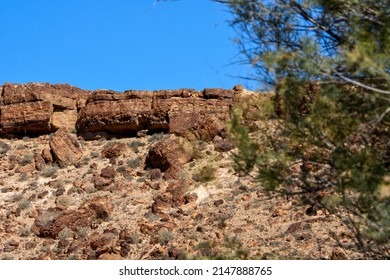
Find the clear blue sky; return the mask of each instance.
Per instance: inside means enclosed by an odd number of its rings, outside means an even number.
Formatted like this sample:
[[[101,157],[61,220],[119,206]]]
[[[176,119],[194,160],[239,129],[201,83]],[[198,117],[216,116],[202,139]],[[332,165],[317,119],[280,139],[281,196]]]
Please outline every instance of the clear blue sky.
[[[229,17],[225,7],[209,0],[185,0],[160,2],[150,0],[0,0],[0,84],[7,82],[23,83],[32,82],[68,83],[84,89],[96,89],[103,88],[121,91],[128,89],[175,89],[185,87],[194,88],[200,90],[206,87],[219,87],[230,88],[239,82],[250,88],[256,88],[254,84],[236,77],[244,76],[250,71],[249,67],[232,63],[237,60],[238,49],[231,40],[237,35],[227,24]]]

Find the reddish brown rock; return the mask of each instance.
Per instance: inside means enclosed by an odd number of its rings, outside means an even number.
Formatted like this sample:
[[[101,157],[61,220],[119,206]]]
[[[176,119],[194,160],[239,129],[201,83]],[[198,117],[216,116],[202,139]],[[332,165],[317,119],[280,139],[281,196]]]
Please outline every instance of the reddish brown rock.
[[[15,173],[30,173],[36,170],[36,168],[35,163],[30,163],[23,166],[20,166],[15,169]]]
[[[225,124],[229,119],[229,113],[230,109],[233,105],[233,100],[218,100],[210,99],[208,100],[202,99],[195,102],[189,102],[185,100],[177,100],[171,107],[168,113],[169,117],[169,132],[186,138],[190,140],[201,139],[207,141],[211,141],[216,135],[223,135],[226,128]]]
[[[107,198],[103,197],[96,197],[84,203],[76,210],[71,210],[63,212],[62,213],[57,210],[50,209],[42,214],[35,220],[31,229],[37,236],[44,237],[57,238],[59,233],[65,228],[68,228],[76,231],[80,228],[89,227],[99,219],[107,219],[112,212],[114,206],[110,203],[109,203]]]
[[[116,172],[115,168],[109,166],[104,168],[101,171],[101,176],[104,178],[112,179],[115,178],[116,174]]]
[[[76,110],[65,110],[63,111],[57,111],[53,112],[52,119],[52,130],[57,130],[61,128],[64,128],[72,132],[76,132],[75,127],[77,121],[78,115],[78,114]]]
[[[109,178],[105,178],[100,176],[93,176],[91,181],[94,185],[94,187],[98,190],[102,190],[109,186],[109,185],[113,183],[113,180]]]
[[[53,136],[50,140],[49,144],[53,155],[58,162],[60,166],[65,166],[76,163],[81,159],[82,155],[82,151],[80,145],[75,137],[73,136],[64,129],[59,129]]]
[[[107,197],[102,197],[98,196],[100,197],[95,197],[88,201],[84,203],[81,207],[82,208],[86,208],[90,209],[94,211],[96,217],[100,219],[107,219],[111,214],[114,208],[114,206],[109,200]]]
[[[151,148],[148,154],[146,159],[146,163],[147,167],[158,168],[162,171],[166,171],[174,166],[179,166],[186,163],[191,160],[192,156],[193,148],[191,144],[187,140],[173,135],[169,135],[158,142]]]
[[[103,131],[113,133],[128,133],[135,132],[147,128],[148,113],[150,113],[152,104],[151,95],[148,99],[147,93],[144,97],[140,94],[137,96],[130,92],[126,93],[119,93],[111,91],[96,91],[87,102],[86,106],[80,111],[78,120],[76,125],[78,132],[82,133]]]
[[[180,173],[182,172],[184,167],[183,166],[182,164],[175,164],[171,166],[166,170],[164,172],[163,178],[167,180],[171,180],[178,179],[179,176],[180,178]]]
[[[67,211],[60,215],[54,219],[46,222],[42,222],[38,219],[35,220],[31,230],[38,236],[43,237],[57,238],[58,234],[65,228],[67,227],[76,231],[79,227],[89,227],[93,223],[96,218],[94,215],[93,211],[84,209],[74,210]]]
[[[53,110],[52,104],[47,101],[36,101],[38,102],[17,103],[4,106],[1,106],[0,111],[1,111],[0,122],[2,129],[3,134],[36,134],[49,133],[51,129],[51,117]]]
[[[126,144],[124,143],[116,143],[118,144],[114,144],[113,146],[106,149],[102,151],[102,155],[107,158],[114,158],[119,157],[123,153],[126,148]]]
[[[100,90],[92,92],[83,90],[64,84],[53,85],[40,83],[30,83],[25,85],[15,84],[5,84],[2,89],[3,95],[0,101],[1,106],[0,133],[5,134],[41,134],[63,128],[80,133],[86,137],[94,138],[94,134],[108,133],[121,134],[135,134],[140,131],[155,131],[164,130],[186,138],[190,140],[199,139],[210,141],[217,135],[223,135],[225,130],[225,123],[229,118],[229,110],[248,92],[241,87],[235,86],[234,90],[212,89],[206,89],[202,92],[191,89],[148,91],[133,91],[117,92],[106,90]]]
[[[42,154],[37,153],[35,155],[34,153],[35,169],[39,171],[43,169],[46,164],[45,160],[44,159],[41,155]]]
[[[53,162],[53,157],[52,155],[49,147],[45,147],[42,151],[41,155],[42,157],[45,161],[45,162],[49,164]]]
[[[156,195],[153,199],[154,201],[152,205],[152,212],[156,214],[163,213],[173,207],[177,208],[186,203],[186,193],[189,189],[190,185],[190,181],[181,179],[182,180],[176,180],[170,183],[166,190],[161,193]]]
[[[1,126],[0,133],[7,134],[44,134],[62,127],[74,130],[77,117],[77,109],[85,105],[86,100],[91,93],[66,84],[61,84],[53,85],[45,83],[11,84],[6,83],[2,88],[1,109]]]
[[[108,232],[107,233],[99,234],[94,235],[91,239],[90,245],[91,249],[95,252],[95,257],[101,259],[114,259],[116,258],[110,258],[114,255],[119,254],[120,250],[119,246],[117,244],[117,240],[116,236],[112,233]],[[120,258],[119,255],[118,258]]]
[[[232,90],[227,90],[220,88],[207,88],[203,90],[203,97],[207,99],[232,99],[234,96],[235,92]]]
[[[187,89],[182,89],[178,90],[169,90],[149,92],[150,91],[128,91],[121,93],[110,91],[95,91],[88,100],[86,106],[81,110],[76,126],[79,133],[98,132],[103,131],[113,133],[134,133],[146,129],[150,131],[161,130],[169,130],[170,133],[174,133],[192,140],[198,138],[209,141],[213,139],[215,135],[219,135],[224,132],[225,126],[224,122],[229,119],[229,111],[233,105],[237,102],[239,94],[238,91],[218,89],[205,89],[203,93],[195,90]]]

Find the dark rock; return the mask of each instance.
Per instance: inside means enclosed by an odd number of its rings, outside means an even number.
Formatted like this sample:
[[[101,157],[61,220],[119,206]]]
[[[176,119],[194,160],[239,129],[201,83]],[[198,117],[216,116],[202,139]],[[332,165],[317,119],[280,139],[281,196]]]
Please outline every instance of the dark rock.
[[[231,150],[235,148],[235,143],[233,140],[227,139],[217,139],[213,141],[215,149],[216,150],[220,152],[226,152]]]
[[[179,164],[183,164],[189,161],[192,157],[192,146],[189,142],[182,138],[176,137],[174,135],[170,135],[156,143],[150,150],[147,157],[146,162],[147,167],[158,168],[163,172],[170,168],[171,166]]]
[[[109,166],[104,168],[101,171],[101,175],[103,178],[107,178],[111,179],[115,178],[116,174],[116,172],[115,168]]]
[[[116,143],[118,144],[114,144],[113,146],[106,149],[102,151],[102,155],[107,158],[114,158],[118,157],[123,154],[123,153],[126,148],[126,144],[124,143]]]

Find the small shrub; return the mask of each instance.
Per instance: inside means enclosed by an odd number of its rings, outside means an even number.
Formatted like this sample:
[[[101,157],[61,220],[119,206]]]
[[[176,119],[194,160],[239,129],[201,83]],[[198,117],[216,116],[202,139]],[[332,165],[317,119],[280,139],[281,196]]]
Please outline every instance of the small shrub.
[[[142,183],[146,181],[147,180],[143,177],[139,177],[136,181],[140,183]]]
[[[22,150],[26,148],[26,145],[20,144],[16,146],[16,150]]]
[[[23,195],[20,193],[16,193],[12,195],[10,199],[10,202],[17,202],[23,199]]]
[[[42,246],[40,250],[41,252],[46,253],[50,252],[50,246]]]
[[[52,221],[60,215],[60,212],[54,211],[48,211],[41,213],[38,217],[38,219],[41,224],[45,224]]]
[[[25,154],[19,162],[20,165],[24,166],[33,162],[34,158],[35,157],[31,154]]]
[[[167,245],[173,238],[174,237],[172,232],[167,230],[162,230],[164,231],[159,232],[158,241],[161,245]]]
[[[27,200],[29,199],[24,198],[18,203],[18,207],[20,210],[24,210],[30,207],[31,205],[31,201]]]
[[[0,158],[1,158],[10,150],[10,146],[6,143],[2,141],[0,141]]]
[[[89,185],[85,187],[85,191],[90,194],[93,193],[94,193],[98,190],[92,185]]]
[[[156,133],[152,135],[147,139],[148,144],[149,143],[152,143],[158,141],[163,138],[165,134],[163,133]]]
[[[116,144],[121,143],[118,141],[109,141],[111,142],[107,142],[103,147],[103,151],[104,150],[111,148]]]
[[[129,147],[133,149],[132,150],[136,153],[140,152],[139,151],[139,147],[145,146],[145,144],[140,141],[136,140],[134,141],[133,141],[129,143],[128,144]]]
[[[94,158],[99,158],[101,154],[99,152],[95,151],[91,153],[91,157]]]
[[[213,180],[214,178],[215,180],[215,175],[216,169],[213,167],[209,165],[206,165],[200,170],[199,174],[199,178],[200,182],[205,183]]]
[[[88,227],[79,227],[81,228],[77,228],[77,233],[78,237],[81,237],[82,238],[87,236],[89,229]]]
[[[59,168],[58,167],[56,164],[52,164],[54,165],[49,165],[43,166],[45,167],[41,170],[40,174],[45,177],[53,177],[51,176],[55,175]]]
[[[13,154],[12,154],[8,156],[8,161],[9,163],[13,163],[17,161],[17,156]],[[0,159],[1,157],[1,147],[0,149]]]
[[[65,239],[69,238],[71,231],[68,227],[66,227],[62,229],[58,234],[58,238],[61,239]]]
[[[50,182],[50,186],[56,189],[60,188],[65,186],[65,183],[63,179],[57,179],[57,180]]]
[[[83,156],[82,163],[84,165],[88,165],[90,160],[90,158],[86,156],[84,158]]]
[[[22,237],[28,237],[31,233],[31,231],[29,227],[25,226],[22,228],[21,229],[19,235]]]
[[[27,185],[29,185],[29,189],[32,190],[34,190],[39,186],[37,181],[32,181],[34,182],[31,182]]]
[[[20,173],[19,176],[18,181],[20,182],[24,182],[28,180],[28,176],[27,173]]]
[[[127,160],[127,165],[133,169],[135,169],[139,167],[142,161],[143,160],[139,157],[135,159],[131,159]]]
[[[127,167],[125,166],[120,166],[115,170],[119,173],[124,173],[122,172],[126,171]]]

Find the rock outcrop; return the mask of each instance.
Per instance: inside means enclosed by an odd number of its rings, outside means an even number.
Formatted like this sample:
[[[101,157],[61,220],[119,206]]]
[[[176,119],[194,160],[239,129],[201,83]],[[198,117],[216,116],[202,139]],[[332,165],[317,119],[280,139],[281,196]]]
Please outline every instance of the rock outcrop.
[[[91,92],[64,84],[51,85],[46,83],[11,84],[5,83],[1,90],[0,105],[0,134],[13,135],[31,135],[45,134],[63,127],[70,129],[74,129],[77,118],[77,111],[85,105],[87,99]]]
[[[36,135],[50,133],[62,128],[86,136],[96,133],[127,134],[135,134],[141,131],[164,131],[184,137],[190,140],[199,139],[210,141],[217,135],[223,136],[225,129],[225,123],[229,118],[229,111],[234,104],[248,96],[247,92],[241,87],[236,87],[232,90],[214,89],[206,89],[201,92],[191,89],[148,91],[134,91],[116,92],[108,90],[87,91],[64,84],[55,85],[38,83],[29,83],[24,85],[18,84],[5,84],[1,87],[0,108],[0,135]]]

